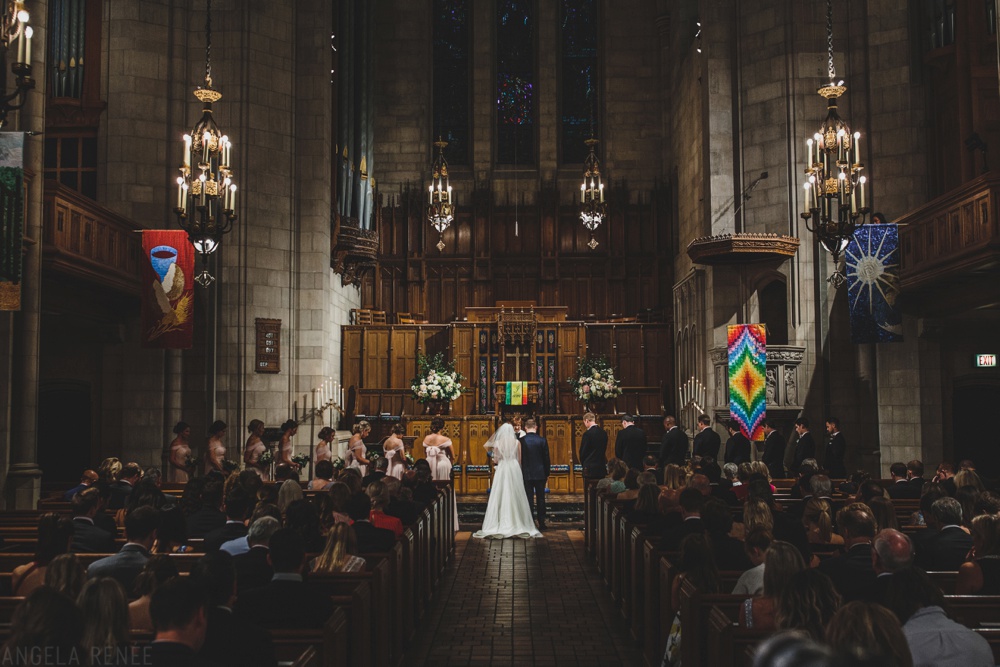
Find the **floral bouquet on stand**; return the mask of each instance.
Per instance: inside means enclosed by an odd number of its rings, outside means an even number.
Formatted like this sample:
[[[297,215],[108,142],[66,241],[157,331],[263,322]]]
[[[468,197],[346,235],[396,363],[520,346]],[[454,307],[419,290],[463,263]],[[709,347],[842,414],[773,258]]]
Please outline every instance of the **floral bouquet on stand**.
[[[595,404],[616,398],[622,394],[619,380],[615,377],[613,369],[605,357],[584,357],[578,361],[576,375],[569,380],[577,398],[592,409]]]
[[[454,369],[454,362],[446,362],[442,353],[431,356],[417,355],[418,376],[411,380],[411,390],[415,399],[422,404],[428,405],[433,404],[443,406],[460,397],[463,390],[461,382],[465,378]]]
[[[334,457],[332,460],[333,469],[338,470],[343,470],[345,466],[345,462],[343,458],[339,457]]]

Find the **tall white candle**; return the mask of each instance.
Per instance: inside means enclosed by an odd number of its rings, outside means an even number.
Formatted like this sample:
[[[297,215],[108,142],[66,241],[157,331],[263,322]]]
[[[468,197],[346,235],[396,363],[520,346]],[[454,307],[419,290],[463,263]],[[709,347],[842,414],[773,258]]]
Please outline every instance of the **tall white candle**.
[[[31,41],[33,34],[33,29],[31,26],[27,26],[24,30],[25,38],[26,38],[24,60],[25,65],[30,66],[31,64]]]

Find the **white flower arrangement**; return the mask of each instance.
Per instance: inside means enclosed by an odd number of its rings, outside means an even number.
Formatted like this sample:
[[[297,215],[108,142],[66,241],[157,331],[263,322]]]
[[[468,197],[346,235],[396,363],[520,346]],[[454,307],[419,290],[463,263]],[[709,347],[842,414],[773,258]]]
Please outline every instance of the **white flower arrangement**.
[[[570,379],[571,384],[578,399],[583,402],[612,399],[621,396],[620,381],[614,376],[614,372],[607,360],[603,356],[594,359],[583,358],[578,361],[576,376]]]
[[[418,376],[411,381],[411,391],[418,402],[425,403],[432,401],[440,401],[449,402],[457,399],[461,395],[463,388],[461,382],[464,378],[461,374],[454,370],[454,364],[444,361],[443,354],[439,353],[432,357],[418,356]]]

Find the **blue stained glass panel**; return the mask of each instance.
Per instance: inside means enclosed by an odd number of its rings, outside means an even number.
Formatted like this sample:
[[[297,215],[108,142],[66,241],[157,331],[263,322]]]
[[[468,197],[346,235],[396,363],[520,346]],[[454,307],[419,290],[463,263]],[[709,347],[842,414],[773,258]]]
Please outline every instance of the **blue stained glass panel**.
[[[582,164],[588,152],[584,141],[593,135],[597,137],[598,123],[598,79],[597,56],[598,38],[597,0],[561,0],[560,47],[561,62],[560,91],[560,137],[562,164]]]
[[[535,149],[535,43],[534,0],[497,0],[497,110],[496,114],[497,164],[512,165],[530,165],[536,162]]]
[[[469,64],[470,56],[470,0],[433,0],[433,87],[434,101],[433,122],[434,140],[440,137],[449,142],[446,152],[446,157],[450,164],[460,165],[469,164],[469,130],[470,108]]]

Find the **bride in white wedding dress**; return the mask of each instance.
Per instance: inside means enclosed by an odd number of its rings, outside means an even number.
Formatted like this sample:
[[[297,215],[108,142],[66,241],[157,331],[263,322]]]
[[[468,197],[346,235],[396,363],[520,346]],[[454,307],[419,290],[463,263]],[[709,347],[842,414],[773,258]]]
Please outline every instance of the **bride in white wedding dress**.
[[[495,469],[490,495],[482,529],[474,534],[475,538],[501,538],[519,537],[524,538],[541,537],[541,533],[535,527],[523,481],[520,460],[520,445],[510,424],[503,424],[484,446],[488,449],[492,449]]]

